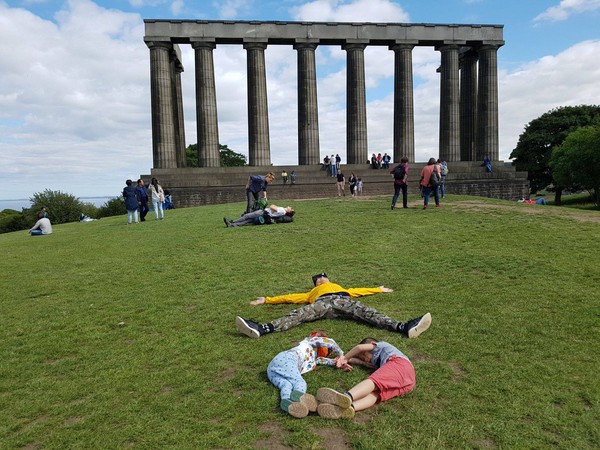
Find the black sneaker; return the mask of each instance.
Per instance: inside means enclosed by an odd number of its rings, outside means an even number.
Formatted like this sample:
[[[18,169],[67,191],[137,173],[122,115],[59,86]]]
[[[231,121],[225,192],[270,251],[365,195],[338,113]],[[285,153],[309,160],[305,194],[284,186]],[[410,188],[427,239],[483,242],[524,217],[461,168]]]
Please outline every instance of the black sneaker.
[[[399,327],[398,331],[402,333],[409,338],[416,338],[421,334],[428,329],[431,324],[432,318],[430,313],[426,313],[426,314],[420,317],[412,319],[405,323],[401,323]]]
[[[230,227],[231,225],[229,220],[225,217],[223,217],[223,221],[224,221],[226,227]]]
[[[236,319],[236,326],[239,331],[247,336],[251,338],[258,338],[263,335],[273,332],[273,325],[269,323],[262,324],[237,316]]]

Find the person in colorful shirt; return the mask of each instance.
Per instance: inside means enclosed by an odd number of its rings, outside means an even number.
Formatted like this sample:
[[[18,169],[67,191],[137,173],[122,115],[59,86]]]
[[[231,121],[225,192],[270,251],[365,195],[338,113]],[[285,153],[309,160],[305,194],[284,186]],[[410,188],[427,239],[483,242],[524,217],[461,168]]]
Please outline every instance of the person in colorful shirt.
[[[395,397],[404,395],[412,391],[416,385],[416,377],[414,367],[406,355],[394,346],[386,342],[370,338],[366,338],[346,354],[336,359],[336,366],[350,371],[353,364],[376,369],[368,378],[362,381],[344,393],[328,388],[321,388],[317,390],[318,412],[320,416],[328,419],[353,418],[356,411],[364,410],[378,403],[383,402]]]
[[[318,407],[315,397],[307,392],[307,384],[302,375],[313,370],[319,365],[336,367],[336,359],[331,359],[334,355],[338,357],[343,356],[343,352],[336,342],[321,331],[316,331],[299,343],[294,348],[281,352],[270,361],[267,370],[267,375],[272,384],[280,390],[280,408],[292,416],[298,418],[306,417],[311,412],[316,412]],[[340,367],[349,370],[347,365],[340,365]]]
[[[260,297],[249,303],[252,305],[292,303],[293,304],[307,304],[292,311],[285,316],[266,323],[260,323],[237,316],[236,321],[236,327],[242,333],[251,338],[258,338],[263,335],[275,332],[284,331],[304,323],[326,318],[349,319],[367,323],[377,327],[400,333],[409,338],[415,338],[428,329],[431,323],[431,315],[428,313],[420,317],[404,322],[397,321],[358,301],[352,300],[353,298],[376,294],[393,292],[393,290],[382,286],[370,288],[351,288],[347,289],[335,283],[331,282],[325,273],[321,273],[312,277],[314,287],[311,291],[304,293],[287,294],[273,297]]]

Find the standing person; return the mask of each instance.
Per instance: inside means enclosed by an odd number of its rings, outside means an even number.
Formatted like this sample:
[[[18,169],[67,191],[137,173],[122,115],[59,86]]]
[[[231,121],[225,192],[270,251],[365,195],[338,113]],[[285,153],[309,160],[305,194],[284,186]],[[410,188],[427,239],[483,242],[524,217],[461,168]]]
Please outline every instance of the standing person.
[[[142,179],[137,179],[137,185],[136,189],[138,190],[140,201],[139,214],[140,212],[140,221],[145,221],[145,217],[149,211],[148,204],[148,197],[146,188]]]
[[[329,175],[330,171],[330,160],[328,155],[325,155],[323,162],[323,164],[322,169],[325,170],[327,175]]]
[[[253,225],[259,223],[264,223],[264,218],[276,219],[284,216],[293,217],[295,214],[295,210],[289,206],[287,207],[279,207],[273,204],[267,208],[254,211],[243,215],[239,218],[232,221],[225,217],[223,218],[224,222],[227,227],[236,227],[248,225]]]
[[[281,174],[282,180],[284,185],[286,185],[288,181],[288,174],[285,169],[284,169]]]
[[[357,181],[358,181],[356,176],[353,171],[351,174],[349,178],[349,187],[351,195],[353,198],[355,196],[355,192]]]
[[[382,160],[383,168],[385,169],[389,169],[389,164],[391,160],[391,157],[386,153],[384,153]]]
[[[337,173],[337,167],[335,161],[335,157],[332,153],[330,160],[330,167],[331,173],[330,171],[331,177],[336,177]]]
[[[291,174],[290,175],[291,183],[292,185],[296,183],[296,179],[297,175],[295,170],[292,170]]]
[[[133,220],[133,222],[138,223],[138,210],[140,206],[140,199],[139,192],[133,184],[132,180],[128,179],[126,182],[126,186],[123,190],[122,194],[125,201],[125,206],[127,210],[128,216],[128,224],[131,224]]]
[[[280,389],[280,406],[282,410],[297,418],[302,418],[307,416],[309,412],[315,412],[317,408],[317,402],[314,396],[307,393],[307,384],[302,375],[315,369],[317,365],[336,367],[336,361],[330,358],[335,355],[343,357],[343,352],[335,341],[327,337],[325,333],[318,331],[313,333],[293,348],[280,353],[272,359],[267,368],[267,376],[273,385]]]
[[[394,188],[395,192],[392,200],[391,209],[394,209],[398,198],[401,190],[402,192],[403,208],[408,208],[407,203],[407,197],[408,185],[407,187],[409,165],[408,164],[408,158],[405,156],[403,156],[400,163],[393,169],[389,172],[393,174],[394,182]]]
[[[337,173],[336,177],[336,183],[338,196],[345,196],[345,178],[344,174],[341,171]]]
[[[336,165],[336,170],[339,172],[341,164],[341,158],[338,153],[335,157]]]
[[[354,320],[402,334],[408,338],[415,338],[428,329],[431,323],[431,317],[429,313],[406,322],[401,322],[384,315],[360,302],[350,299],[374,294],[394,292],[393,290],[382,286],[370,288],[351,288],[347,289],[330,281],[325,273],[321,273],[312,277],[314,287],[311,291],[303,293],[286,294],[273,297],[260,297],[249,303],[254,306],[265,304],[278,304],[289,303],[306,305],[292,311],[285,316],[266,323],[259,323],[236,316],[236,326],[239,331],[249,337],[256,338],[270,333],[284,331],[306,322],[310,322],[326,318],[334,318]]]
[[[45,216],[43,211],[40,211],[37,215],[38,219],[34,225],[29,231],[32,236],[47,235],[52,234],[52,228],[50,220]]]
[[[445,180],[448,173],[448,166],[446,161],[440,161],[438,158],[438,161],[440,164],[441,182],[439,188],[441,198],[445,198]]]
[[[254,175],[249,176],[246,185],[246,190],[247,204],[246,213],[252,212],[252,197],[256,203],[258,200],[259,192],[263,192],[263,198],[267,201],[267,190],[268,184],[273,182],[275,179],[274,173],[270,172],[264,176],[260,176]]]
[[[357,184],[355,189],[358,196],[362,195],[363,189],[363,183],[362,178],[359,177],[357,181]]]
[[[435,203],[437,208],[441,207],[439,200],[439,195],[438,186],[432,184],[432,174],[435,172],[441,180],[440,170],[436,164],[435,158],[430,158],[426,166],[422,170],[420,180],[420,185],[423,190],[424,204],[423,209],[427,209],[427,208],[432,191],[434,194]]]
[[[163,220],[164,216],[163,204],[165,199],[164,195],[164,191],[158,182],[157,178],[152,178],[149,188],[155,216],[155,220]]]
[[[416,375],[413,365],[405,354],[389,343],[371,338],[366,338],[346,354],[336,359],[336,366],[351,370],[352,364],[376,369],[368,378],[362,381],[344,393],[328,388],[320,388],[317,392],[318,410],[319,416],[330,419],[349,418],[354,417],[354,413],[368,408],[374,405],[411,392],[416,387]]]

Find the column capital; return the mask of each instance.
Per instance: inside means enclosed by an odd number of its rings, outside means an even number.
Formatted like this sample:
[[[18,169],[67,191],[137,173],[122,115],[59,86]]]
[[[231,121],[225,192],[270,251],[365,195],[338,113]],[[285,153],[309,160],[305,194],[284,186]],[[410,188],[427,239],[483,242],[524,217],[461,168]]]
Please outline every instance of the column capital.
[[[216,48],[216,43],[214,38],[210,39],[203,39],[191,38],[190,41],[191,45],[193,49],[201,49],[199,48],[211,49],[211,50]]]
[[[161,48],[165,49],[170,50],[173,48],[173,44],[169,41],[157,40],[151,40],[153,39],[147,40],[145,38],[145,42],[148,47],[148,48],[152,49],[157,48]]]
[[[298,39],[297,39],[293,45],[294,50],[304,49],[308,49],[315,50],[318,45],[318,40],[306,39],[308,40]]]
[[[464,46],[465,42],[461,41],[462,42],[444,42],[444,43],[440,45],[436,45],[435,48],[436,51],[443,51],[456,50],[460,49],[460,47]]]
[[[413,50],[416,45],[416,40],[415,43],[409,42],[396,42],[396,43],[389,46],[389,49],[394,51],[401,50]]]
[[[267,47],[267,42],[263,41],[244,41],[243,46],[243,48],[247,50],[252,49],[256,49],[265,50]]]
[[[367,44],[362,42],[364,41],[350,42],[352,40],[348,40],[345,44],[342,45],[342,49],[345,50],[363,50],[366,48]]]

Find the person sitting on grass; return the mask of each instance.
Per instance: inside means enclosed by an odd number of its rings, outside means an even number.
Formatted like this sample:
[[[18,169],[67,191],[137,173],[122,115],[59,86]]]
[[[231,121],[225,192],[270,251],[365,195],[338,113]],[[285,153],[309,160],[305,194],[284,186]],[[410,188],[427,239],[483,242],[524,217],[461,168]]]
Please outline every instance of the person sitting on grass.
[[[269,207],[248,213],[243,214],[240,218],[234,220],[230,220],[225,217],[223,219],[226,227],[235,227],[268,223],[278,222],[280,218],[285,217],[293,218],[295,214],[295,210],[289,206],[285,207],[280,207],[273,204],[269,206]]]
[[[412,391],[416,384],[416,377],[414,367],[406,355],[389,343],[371,338],[366,338],[348,353],[336,359],[336,367],[351,370],[353,364],[377,369],[368,377],[343,394],[331,388],[321,388],[317,390],[318,413],[321,417],[329,419],[353,418],[356,411],[360,411],[395,397],[404,395]]]
[[[343,356],[343,352],[336,342],[321,331],[315,331],[293,348],[280,353],[272,359],[267,368],[267,375],[272,384],[280,389],[280,408],[292,416],[298,418],[306,417],[310,412],[317,412],[317,402],[314,396],[307,393],[307,384],[301,375],[315,369],[317,365],[323,365],[336,367],[336,360],[330,357],[334,355]],[[349,370],[348,365],[339,367]]]
[[[50,220],[45,216],[43,211],[40,211],[37,215],[38,220],[35,224],[28,232],[33,236],[43,235],[47,235],[52,234],[52,228]]]
[[[330,281],[325,273],[321,273],[312,277],[314,287],[311,291],[304,293],[289,294],[273,297],[260,297],[249,303],[252,305],[292,303],[297,304],[307,303],[307,305],[292,311],[285,316],[266,323],[260,323],[237,316],[236,321],[236,326],[239,331],[249,337],[256,338],[269,333],[284,331],[304,323],[326,318],[334,318],[355,320],[394,332],[398,332],[409,338],[415,338],[428,329],[431,323],[431,317],[429,313],[406,322],[401,322],[384,315],[377,311],[352,298],[376,294],[393,292],[393,290],[384,286],[369,288],[351,288],[347,289]]]

